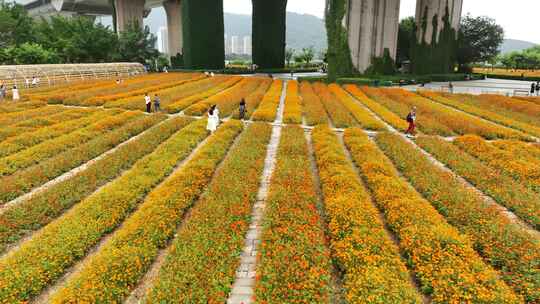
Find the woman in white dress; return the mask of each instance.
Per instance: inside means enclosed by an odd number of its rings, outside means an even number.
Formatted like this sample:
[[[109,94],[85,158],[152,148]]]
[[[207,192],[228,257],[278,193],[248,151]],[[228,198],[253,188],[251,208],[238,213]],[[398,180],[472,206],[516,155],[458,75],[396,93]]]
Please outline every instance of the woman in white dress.
[[[210,109],[208,113],[207,130],[211,132],[212,133],[216,131],[219,124],[219,111],[216,106],[217,105],[213,105]]]
[[[16,85],[14,87],[13,85],[12,94],[12,99],[15,103],[15,101],[19,101],[20,100],[20,96],[19,91]]]

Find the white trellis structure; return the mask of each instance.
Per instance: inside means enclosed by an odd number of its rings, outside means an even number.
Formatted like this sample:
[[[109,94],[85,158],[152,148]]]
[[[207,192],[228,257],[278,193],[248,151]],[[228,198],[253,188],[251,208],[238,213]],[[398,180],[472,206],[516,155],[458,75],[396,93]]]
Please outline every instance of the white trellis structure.
[[[98,64],[56,64],[34,65],[0,65],[0,82],[8,86],[16,85],[22,87],[31,81],[33,77],[39,78],[40,82],[40,86],[52,86],[67,82],[114,78],[123,78],[136,76],[146,73],[144,66],[139,63],[100,63]]]

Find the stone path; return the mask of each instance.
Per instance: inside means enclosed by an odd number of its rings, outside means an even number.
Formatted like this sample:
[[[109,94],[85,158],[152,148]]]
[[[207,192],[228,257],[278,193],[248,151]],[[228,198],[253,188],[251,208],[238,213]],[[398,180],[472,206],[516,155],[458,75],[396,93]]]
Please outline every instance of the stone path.
[[[258,247],[261,242],[260,235],[261,237],[262,225],[268,191],[275,165],[277,153],[281,135],[284,105],[286,94],[287,82],[283,87],[282,93],[276,119],[274,123],[270,142],[267,149],[267,153],[256,203],[253,207],[251,222],[245,240],[245,245],[240,258],[240,264],[236,272],[236,277],[231,292],[226,304],[246,304],[253,303],[255,280],[256,276],[257,258]]]

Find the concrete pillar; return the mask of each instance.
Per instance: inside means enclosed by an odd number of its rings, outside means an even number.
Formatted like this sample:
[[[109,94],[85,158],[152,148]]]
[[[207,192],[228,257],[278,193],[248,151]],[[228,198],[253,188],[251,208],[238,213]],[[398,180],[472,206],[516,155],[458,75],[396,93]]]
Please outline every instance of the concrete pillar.
[[[463,0],[417,0],[416,12],[417,36],[418,41],[422,43],[422,38],[428,45],[432,43],[434,27],[433,27],[435,15],[437,17],[438,31],[436,34],[437,42],[444,23],[443,19],[446,14],[447,5],[451,25],[454,30],[459,30],[461,19]],[[425,33],[422,29],[426,21],[426,28]]]
[[[142,29],[143,25],[144,10],[145,0],[115,0],[116,12],[116,18],[117,22],[118,32],[126,31],[128,25],[132,22],[137,22]]]
[[[181,0],[169,0],[162,3],[165,10],[167,17],[168,39],[168,51],[170,56],[175,56],[183,53],[183,40],[182,17],[182,11]]]
[[[395,61],[397,49],[397,42],[399,23],[400,0],[348,0],[348,10],[344,20],[348,34],[349,47],[351,51],[351,56],[353,64],[358,71],[362,73],[371,66],[373,57],[382,57],[385,49],[389,50],[391,56]]]

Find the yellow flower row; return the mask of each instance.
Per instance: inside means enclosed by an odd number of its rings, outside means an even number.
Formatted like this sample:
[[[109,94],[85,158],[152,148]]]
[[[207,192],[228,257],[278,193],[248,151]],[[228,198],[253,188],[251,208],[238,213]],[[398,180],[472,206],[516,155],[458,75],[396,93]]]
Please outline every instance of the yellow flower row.
[[[46,103],[42,101],[34,100],[35,101],[23,102],[19,102],[11,103],[9,102],[0,104],[0,116],[5,113],[10,113],[24,111],[31,109],[38,108],[42,107],[46,105]]]
[[[502,113],[507,117],[516,120],[535,125],[535,126],[540,127],[540,104],[500,95],[488,94],[483,95],[468,95],[468,101],[474,104],[498,113]]]
[[[302,99],[303,113],[306,119],[306,125],[313,126],[323,124],[328,124],[329,119],[325,109],[316,93],[314,92],[312,84],[304,81],[300,85],[300,92]]]
[[[496,269],[500,270],[501,276],[509,286],[513,287],[515,291],[523,295],[527,303],[537,303],[540,299],[540,280],[538,276],[540,269],[535,265],[540,259],[540,243],[531,239],[530,234],[517,225],[513,223],[498,209],[486,204],[483,197],[463,184],[457,177],[430,162],[421,152],[397,134],[383,133],[377,136],[376,141],[381,148],[391,159],[405,176],[420,193],[426,197],[439,212],[444,215],[447,220],[461,231],[471,237],[475,248],[484,259]]]
[[[24,149],[27,149],[44,141],[53,139],[85,127],[95,122],[102,116],[101,114],[102,110],[94,109],[76,109],[74,110],[64,111],[40,120],[55,122],[54,124],[40,128],[32,132],[25,132],[19,126],[15,129],[19,131],[18,135],[6,139],[0,143],[0,157],[4,157],[12,154]]]
[[[21,123],[31,119],[40,118],[46,117],[60,112],[62,111],[66,111],[67,109],[60,106],[45,106],[43,107],[35,108],[27,110],[7,113],[0,114],[0,127],[4,127],[12,125],[16,123]]]
[[[464,151],[480,160],[489,166],[504,174],[511,176],[517,181],[525,185],[535,191],[540,193],[540,160],[530,157],[523,159],[510,152],[499,149],[494,145],[475,135],[467,135],[458,138],[453,142]]]
[[[400,257],[398,248],[394,244],[385,230],[378,211],[372,202],[369,194],[357,176],[345,154],[343,148],[335,134],[327,127],[317,127],[313,132],[313,141],[316,160],[318,167],[325,204],[325,210],[328,223],[332,255],[343,274],[344,298],[350,303],[421,303],[421,298],[409,280],[409,275],[406,267]]]
[[[320,83],[316,83],[312,86],[319,97],[335,127],[340,128],[346,128],[356,126],[355,119],[351,115],[348,110],[343,104],[339,102],[337,97],[331,92],[326,84]]]
[[[283,122],[293,124],[302,124],[302,102],[299,95],[299,86],[297,81],[293,80],[288,82],[285,102],[284,107],[284,111]]]
[[[239,261],[239,257],[245,244],[244,240],[249,224],[252,207],[256,201],[268,142],[271,134],[271,127],[266,124],[254,123],[248,128],[231,151],[218,170],[206,192],[195,206],[190,216],[179,231],[169,251],[165,262],[155,280],[153,286],[145,300],[149,303],[225,303],[234,280]]]
[[[463,111],[483,118],[505,126],[519,130],[523,132],[531,134],[535,136],[540,136],[540,128],[535,126],[514,120],[494,112],[485,109],[481,107],[474,106],[460,101],[458,96],[446,97],[439,93],[428,91],[420,91],[419,94],[434,101]],[[521,138],[526,140],[530,138],[525,134],[521,134]]]
[[[259,106],[252,115],[251,119],[255,120],[273,122],[276,118],[277,112],[280,102],[283,86],[284,85],[282,80],[274,80],[271,86],[263,98]]]
[[[260,83],[256,90],[246,97],[245,102],[246,100],[246,118],[249,118],[255,110],[259,105],[269,89],[272,84],[272,80],[269,78],[262,78]],[[239,111],[232,111],[232,118],[239,119]]]
[[[319,212],[318,202],[308,152],[307,144],[304,134],[304,130],[297,126],[283,128],[278,151],[275,170],[272,177],[265,209],[265,216],[258,257],[257,278],[255,289],[257,303],[328,303],[332,291],[330,285],[332,279],[330,251],[326,246],[324,224]]]
[[[378,131],[386,129],[386,128],[381,122],[376,119],[367,111],[361,106],[345,91],[337,84],[332,84],[328,86],[330,90],[337,98],[350,112],[355,119],[362,128],[370,130]]]
[[[144,131],[150,127],[166,118],[164,115],[155,115],[153,116],[147,116],[128,122],[123,125],[80,145],[68,150],[61,152],[23,170],[20,170],[11,175],[0,178],[0,203],[8,201],[28,192],[32,189],[45,183],[80,165],[98,156],[134,136]]]
[[[120,177],[85,199],[75,206],[67,213],[42,229],[31,239],[25,242],[13,252],[0,259],[0,303],[15,303],[27,301],[34,296],[38,294],[51,283],[62,275],[69,266],[85,256],[89,249],[96,245],[105,234],[110,232],[122,222],[141,202],[148,192],[166,178],[172,171],[178,162],[187,157],[196,145],[206,137],[206,120],[200,120],[183,129],[161,145],[151,154],[140,160]]]
[[[231,121],[224,124],[208,141],[183,168],[173,174],[163,183],[150,192],[144,201],[133,215],[126,220],[120,229],[116,231],[100,251],[86,262],[79,273],[71,279],[56,293],[52,295],[51,303],[99,302],[104,303],[122,302],[130,293],[158,255],[159,249],[166,246],[168,240],[172,239],[187,210],[192,206],[210,181],[217,165],[223,159],[234,139],[242,129],[242,124],[236,121]]]
[[[0,230],[0,255],[7,246],[19,240],[26,234],[36,230],[48,224],[64,212],[108,182],[120,175],[123,171],[128,169],[141,158],[152,152],[160,144],[179,130],[189,124],[193,120],[183,117],[178,117],[166,121],[151,128],[139,137],[120,147],[114,152],[98,160],[68,179],[54,185],[25,201],[6,210],[0,217],[0,222],[4,224]],[[68,153],[63,153],[39,165],[40,168],[49,166],[55,168],[73,160],[78,161],[86,159],[84,154],[95,153],[101,153],[100,149],[94,149],[94,146],[80,154],[62,155]],[[153,115],[133,123],[141,129],[145,129],[162,120],[166,117]],[[28,171],[23,171],[19,176],[26,175],[30,185],[38,184],[39,180],[47,177]],[[20,194],[28,188],[23,186],[26,182],[22,181],[17,189],[10,189],[0,185],[0,191],[7,193],[12,192],[15,196]],[[110,142],[109,136],[114,138],[116,131],[108,135],[95,140],[96,146],[107,146]],[[52,171],[46,167],[43,171]],[[42,210],[47,210],[46,215]],[[120,135],[119,140],[123,139]]]
[[[416,106],[418,115],[418,125],[422,128],[422,123],[421,119],[426,118],[437,121],[437,123],[449,128],[456,134],[462,135],[465,134],[476,134],[485,138],[490,139],[504,138],[511,139],[522,139],[524,134],[516,130],[491,123],[469,114],[464,113],[443,105],[434,102],[428,99],[411,92],[401,89],[380,89],[380,91],[388,97],[398,102],[406,105],[410,107]]]
[[[226,90],[235,85],[242,80],[242,77],[233,76],[227,79],[223,82],[215,86],[213,86],[205,90],[198,93],[176,101],[164,107],[167,112],[172,113],[176,113],[200,101],[215,95],[221,92]]]
[[[370,189],[378,206],[384,213],[389,227],[397,235],[401,249],[407,257],[407,262],[414,270],[423,292],[429,294],[435,303],[518,303],[522,301],[499,277],[498,273],[488,266],[474,250],[473,245],[467,237],[461,234],[452,226],[421,196],[402,179],[392,164],[368,137],[360,129],[348,129],[345,133],[345,142],[366,183]]]
[[[0,158],[0,176],[10,175],[14,173],[18,170],[23,169],[38,163],[59,153],[89,141],[109,131],[119,127],[131,120],[142,118],[142,113],[136,112],[129,112],[119,113],[119,111],[110,110],[99,112],[94,118],[96,119],[94,123],[86,127],[80,129],[76,131],[42,143],[8,156]]]
[[[256,90],[260,84],[262,78],[249,77],[251,78],[245,78],[229,89],[228,89],[194,104],[187,108],[184,112],[186,115],[201,116],[205,115],[212,105],[217,105],[221,116],[226,117],[230,115],[233,111],[238,109],[240,102]]]
[[[400,131],[406,131],[408,127],[407,122],[399,116],[382,105],[376,102],[370,98],[361,90],[357,86],[353,85],[346,85],[343,87],[359,101],[373,112],[378,116],[384,121],[389,124],[393,127]]]
[[[520,217],[538,229],[540,226],[540,199],[539,194],[517,182],[511,177],[501,174],[494,169],[487,166],[455,145],[435,137],[419,137],[416,142],[423,148],[429,152],[459,175],[466,179],[478,188],[495,199],[500,204],[514,212]]]
[[[23,138],[24,134],[29,134],[43,128],[50,127],[68,121],[82,118],[96,112],[97,109],[67,109],[64,111],[61,110],[54,114],[52,114],[46,117],[38,117],[26,120],[0,129],[0,141],[7,139],[13,140],[14,137]]]
[[[177,83],[177,85],[171,86],[170,85],[153,91],[147,90],[137,90],[136,94],[131,94],[123,98],[111,100],[103,105],[107,108],[120,108],[138,110],[146,110],[145,102],[143,96],[148,92],[153,101],[155,94],[158,94],[161,100],[161,106],[163,107],[185,97],[201,92],[221,83],[225,81],[228,77],[216,77],[214,78],[209,78],[190,80],[183,80]]]

